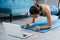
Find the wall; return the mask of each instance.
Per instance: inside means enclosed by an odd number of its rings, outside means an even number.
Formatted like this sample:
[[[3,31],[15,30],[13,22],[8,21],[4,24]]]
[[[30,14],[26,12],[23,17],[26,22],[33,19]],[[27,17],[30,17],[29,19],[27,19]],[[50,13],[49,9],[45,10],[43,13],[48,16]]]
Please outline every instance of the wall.
[[[45,0],[38,0],[38,3],[43,4],[45,3]]]
[[[39,0],[37,1],[41,4],[45,4],[44,3],[48,5],[54,5],[58,7],[58,0]]]
[[[52,5],[50,4],[57,6],[58,8],[58,0],[46,0],[46,2],[45,3],[49,5]]]

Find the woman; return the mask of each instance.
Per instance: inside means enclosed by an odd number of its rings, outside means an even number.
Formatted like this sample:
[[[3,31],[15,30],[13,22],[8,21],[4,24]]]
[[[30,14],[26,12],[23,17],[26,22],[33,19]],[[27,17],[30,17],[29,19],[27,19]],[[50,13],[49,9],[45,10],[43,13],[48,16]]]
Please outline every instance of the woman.
[[[51,14],[52,13],[49,8],[50,7],[46,5],[42,5],[36,4],[36,5],[31,7],[29,11],[30,11],[31,19],[30,23],[25,25],[25,28],[27,28],[33,25],[35,21],[35,20],[38,16],[39,15],[43,15],[47,17],[48,25],[40,27],[41,26],[37,26],[37,27],[33,29],[36,31],[37,31],[41,29],[47,29],[52,27]],[[58,13],[54,13],[52,14],[56,14]],[[53,8],[54,8],[54,7],[53,6]]]

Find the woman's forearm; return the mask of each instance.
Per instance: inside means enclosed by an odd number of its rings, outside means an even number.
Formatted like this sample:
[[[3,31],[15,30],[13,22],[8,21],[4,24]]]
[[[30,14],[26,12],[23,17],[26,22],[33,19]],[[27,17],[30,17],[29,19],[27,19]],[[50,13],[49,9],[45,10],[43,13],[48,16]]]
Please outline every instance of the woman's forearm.
[[[40,30],[47,29],[51,28],[51,26],[43,26],[39,28],[42,29]]]
[[[30,24],[33,24],[35,22],[35,18],[31,18]]]
[[[32,26],[34,23],[35,22],[35,18],[31,18],[30,24],[28,25]]]

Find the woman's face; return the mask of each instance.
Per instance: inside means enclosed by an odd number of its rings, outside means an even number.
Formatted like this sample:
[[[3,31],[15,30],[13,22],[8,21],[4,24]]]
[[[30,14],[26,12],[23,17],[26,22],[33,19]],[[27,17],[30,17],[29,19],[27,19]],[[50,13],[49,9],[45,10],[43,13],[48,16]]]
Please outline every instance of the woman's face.
[[[39,11],[39,14],[42,14],[42,11]]]
[[[30,16],[36,18],[37,18],[39,14],[34,14],[32,15]]]

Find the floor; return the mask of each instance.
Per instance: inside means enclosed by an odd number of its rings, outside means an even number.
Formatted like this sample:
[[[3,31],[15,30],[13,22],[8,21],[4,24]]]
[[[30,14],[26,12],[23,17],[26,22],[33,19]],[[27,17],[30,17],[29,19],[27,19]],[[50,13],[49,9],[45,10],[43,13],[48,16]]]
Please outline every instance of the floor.
[[[3,20],[5,22],[9,22],[10,24],[9,19],[10,18],[3,18],[5,19],[0,19],[0,40],[60,40],[60,27],[50,31],[45,33],[34,32],[29,30],[26,30],[22,29],[22,31],[28,32],[33,34],[34,35],[30,37],[25,39],[22,39],[10,36],[7,34],[6,33],[2,24]],[[25,18],[21,18],[23,19],[19,18],[17,19],[16,17],[13,21],[13,22],[10,23],[16,24],[20,24],[18,25],[29,23],[29,21],[27,21],[31,18],[29,17]],[[55,15],[54,18],[57,18]],[[38,20],[39,20],[39,19],[38,18]]]

